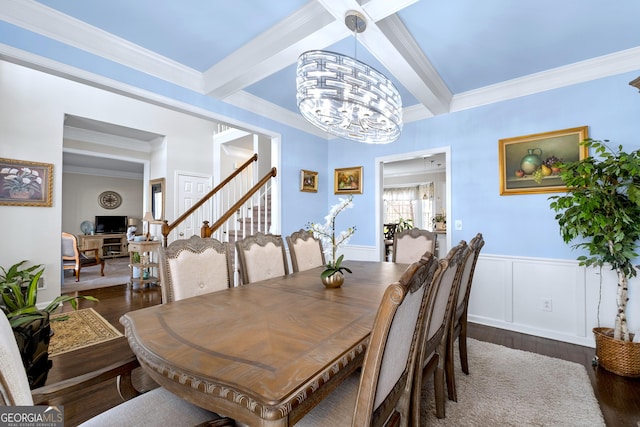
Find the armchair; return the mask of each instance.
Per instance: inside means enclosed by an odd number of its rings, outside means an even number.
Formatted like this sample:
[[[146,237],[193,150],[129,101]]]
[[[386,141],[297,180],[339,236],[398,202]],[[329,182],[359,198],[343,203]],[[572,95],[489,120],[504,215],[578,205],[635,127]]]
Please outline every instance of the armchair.
[[[82,250],[78,249],[77,239],[75,235],[66,232],[62,232],[62,258],[63,270],[73,269],[76,278],[76,282],[78,282],[80,277],[80,272],[83,267],[98,266],[99,264],[101,268],[100,270],[101,276],[104,276],[104,260],[99,257],[99,248]],[[85,255],[85,253],[93,253],[92,257]]]

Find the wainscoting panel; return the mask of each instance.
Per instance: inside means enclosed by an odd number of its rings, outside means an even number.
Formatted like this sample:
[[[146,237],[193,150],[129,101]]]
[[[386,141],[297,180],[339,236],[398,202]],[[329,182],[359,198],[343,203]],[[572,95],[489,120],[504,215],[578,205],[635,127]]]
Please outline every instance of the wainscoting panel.
[[[565,334],[575,334],[577,326],[575,311],[581,309],[574,304],[578,300],[584,300],[583,296],[578,297],[576,290],[576,283],[575,266],[567,263],[557,263],[537,261],[516,261],[512,262],[513,268],[513,284],[514,292],[513,299],[514,323],[531,326],[537,328],[546,329]]]
[[[616,294],[617,274],[609,268],[602,269],[602,294],[600,299],[600,269],[580,267],[576,260],[565,260],[511,257],[481,253],[476,268],[469,307],[469,321],[528,334],[591,347],[595,347],[592,329],[598,326],[613,327],[616,313]],[[640,276],[629,280],[628,324],[630,331],[635,333],[640,341]],[[380,256],[374,247],[360,246],[348,246],[344,248],[345,259],[362,260],[379,260]]]
[[[473,313],[475,317],[490,319],[494,321],[512,323],[513,319],[513,311],[512,298],[513,290],[511,284],[512,268],[512,264],[500,259],[486,258],[481,258],[477,262],[469,307],[469,313]]]
[[[476,269],[469,308],[469,321],[543,337],[592,347],[596,346],[591,329],[598,326],[613,327],[616,313],[615,296],[617,275],[609,269],[603,269],[603,282],[599,324],[597,319],[600,275],[599,269],[580,267],[577,261],[506,257],[481,254]],[[630,280],[630,299],[628,311],[629,329],[634,332],[640,332],[640,291],[638,287],[640,281],[637,277]],[[496,301],[504,301],[505,307],[498,307]]]

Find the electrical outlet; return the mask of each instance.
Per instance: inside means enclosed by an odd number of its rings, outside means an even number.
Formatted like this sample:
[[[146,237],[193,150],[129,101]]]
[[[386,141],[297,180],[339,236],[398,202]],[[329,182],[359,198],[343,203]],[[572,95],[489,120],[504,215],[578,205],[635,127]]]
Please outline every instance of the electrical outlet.
[[[462,220],[455,220],[455,229],[457,230],[461,230],[463,229],[462,224]]]
[[[45,278],[41,276],[38,280],[37,284],[37,288],[38,290],[43,289],[45,288],[44,279]]]
[[[541,309],[544,311],[552,312],[552,299],[550,298],[542,298],[541,301]]]

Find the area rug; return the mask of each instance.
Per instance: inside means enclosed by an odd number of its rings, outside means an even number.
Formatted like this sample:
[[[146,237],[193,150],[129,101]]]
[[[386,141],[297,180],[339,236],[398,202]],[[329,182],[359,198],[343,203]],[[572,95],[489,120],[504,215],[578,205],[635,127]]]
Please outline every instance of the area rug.
[[[64,272],[64,280],[61,292],[66,293],[95,289],[119,285],[128,284],[130,279],[129,261],[129,257],[122,257],[118,258],[113,258],[105,260],[104,276],[100,276],[100,266],[88,267],[81,270],[80,281],[76,282],[72,271],[68,270]]]
[[[494,344],[468,339],[469,376],[461,371],[458,354],[456,349],[456,381],[458,402],[446,401],[446,419],[436,419],[432,380],[423,388],[423,408],[422,417],[425,425],[446,426],[541,426],[584,427],[606,426],[585,367],[579,364],[528,352],[516,350]]]
[[[55,356],[103,342],[111,340],[123,336],[120,332],[93,309],[88,308],[79,310],[51,315],[51,327],[54,333],[50,340],[49,351],[49,356]],[[53,320],[68,317],[68,319],[64,320],[53,321]]]

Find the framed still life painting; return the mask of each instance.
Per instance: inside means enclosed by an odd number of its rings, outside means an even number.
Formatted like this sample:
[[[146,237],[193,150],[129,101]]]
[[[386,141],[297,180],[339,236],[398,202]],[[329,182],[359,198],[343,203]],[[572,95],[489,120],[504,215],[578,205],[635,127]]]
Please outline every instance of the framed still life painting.
[[[580,143],[588,137],[588,126],[579,127],[524,136],[508,138],[499,140],[499,167],[500,195],[535,194],[566,191],[566,187],[560,177],[557,165],[560,162],[569,162],[578,161],[588,156],[588,149]]]

